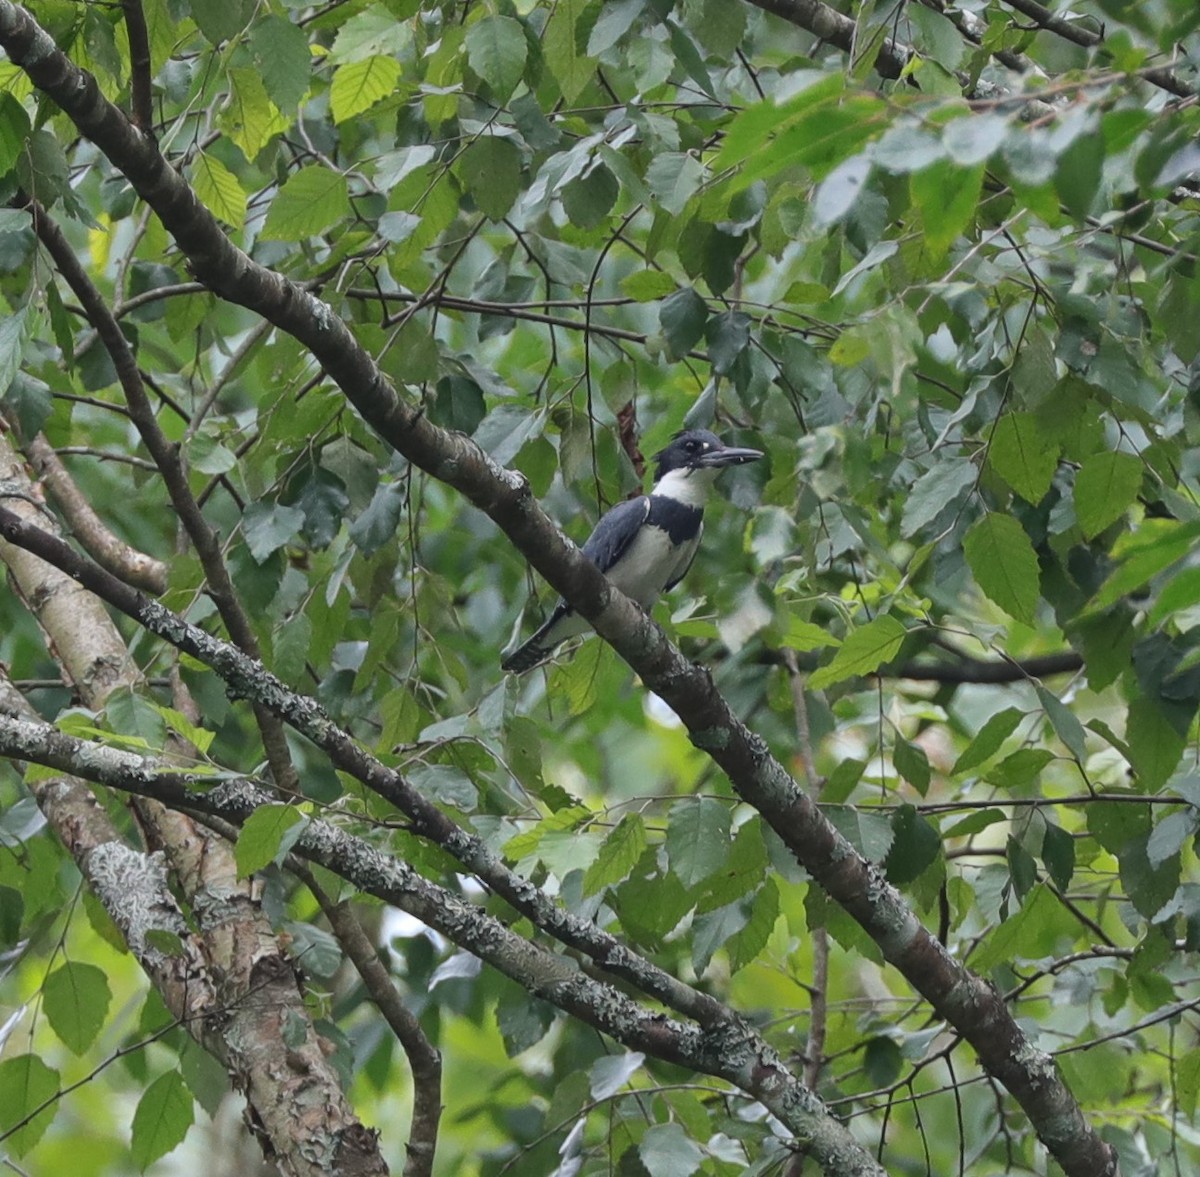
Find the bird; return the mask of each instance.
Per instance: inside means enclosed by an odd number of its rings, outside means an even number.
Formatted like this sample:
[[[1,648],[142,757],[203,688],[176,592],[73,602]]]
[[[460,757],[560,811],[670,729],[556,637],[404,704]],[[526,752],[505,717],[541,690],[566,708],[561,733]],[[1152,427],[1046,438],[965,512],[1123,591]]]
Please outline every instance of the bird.
[[[704,505],[718,474],[727,467],[758,461],[764,454],[758,450],[726,445],[716,434],[704,429],[686,429],[675,434],[669,444],[655,456],[657,467],[651,493],[618,504],[603,515],[581,550],[616,587],[646,610],[683,578],[693,562],[702,537]],[[560,598],[544,623],[523,643],[502,659],[501,668],[508,673],[524,673],[546,660],[563,640],[586,632],[591,626]]]

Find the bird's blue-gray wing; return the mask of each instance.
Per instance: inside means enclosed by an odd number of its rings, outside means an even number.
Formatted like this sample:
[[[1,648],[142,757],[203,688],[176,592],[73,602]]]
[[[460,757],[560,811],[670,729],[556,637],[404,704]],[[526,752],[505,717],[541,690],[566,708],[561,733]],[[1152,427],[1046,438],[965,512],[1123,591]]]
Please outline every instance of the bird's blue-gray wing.
[[[633,540],[641,526],[645,523],[650,511],[650,500],[646,495],[617,505],[603,516],[584,545],[582,550],[602,572],[607,572],[617,562]]]

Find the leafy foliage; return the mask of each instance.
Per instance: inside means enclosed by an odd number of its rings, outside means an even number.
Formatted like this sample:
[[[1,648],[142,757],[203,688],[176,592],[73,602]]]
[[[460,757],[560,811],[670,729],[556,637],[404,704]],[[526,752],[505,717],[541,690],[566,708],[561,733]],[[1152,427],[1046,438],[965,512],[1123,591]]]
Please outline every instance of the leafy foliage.
[[[156,141],[240,249],[324,298],[410,402],[523,476],[573,539],[641,483],[647,459],[686,423],[765,449],[767,461],[725,474],[696,566],[657,617],[865,858],[878,866],[953,955],[997,986],[1132,1174],[1200,1165],[1191,1015],[1200,924],[1196,755],[1200,393],[1200,17],[1190,0],[1130,6],[1087,0],[1054,14],[1027,3],[821,5],[821,30],[732,0],[298,4],[144,0],[150,76],[137,79],[123,9],[42,1],[27,7],[115,102],[152,81]],[[135,431],[113,359],[39,246],[22,192],[49,211],[118,321],[220,550],[262,660],[523,877],[666,970],[747,1014],[789,1060],[822,1053],[805,1074],[861,1139],[879,1137],[888,1171],[1046,1172],[1045,1156],[1027,1122],[975,1076],[976,1064],[846,912],[830,902],[607,646],[589,639],[546,672],[503,680],[498,653],[540,615],[523,562],[483,514],[386,447],[299,343],[203,285],[125,179],[8,60],[0,64],[0,413],[26,453],[41,433],[113,533],[170,565],[164,603],[220,633],[215,589]],[[778,1172],[787,1154],[762,1106],[715,1079],[619,1048],[414,923],[360,903],[396,985],[446,1060],[438,1172]],[[0,947],[9,961],[0,1078],[3,1147],[99,1173],[109,1158],[79,1151],[75,1100],[146,1169],[175,1147],[200,1149],[192,1099],[213,1112],[222,1086],[150,998],[99,906],[73,903],[79,877],[13,769],[0,778]],[[393,1110],[407,1067],[285,857],[321,812],[510,923],[513,912],[299,738],[290,745],[300,792],[252,816],[235,843],[238,870],[260,877],[266,911],[289,942],[355,1105],[398,1167],[405,1144]],[[141,682],[83,715],[32,613],[5,595],[0,658],[43,717],[92,740],[176,757],[180,735],[202,769],[264,776],[254,714],[201,666],[125,628]],[[168,685],[177,668],[200,711],[190,719]],[[181,958],[186,936],[159,932],[155,950]],[[106,1057],[119,1061],[53,1102]]]

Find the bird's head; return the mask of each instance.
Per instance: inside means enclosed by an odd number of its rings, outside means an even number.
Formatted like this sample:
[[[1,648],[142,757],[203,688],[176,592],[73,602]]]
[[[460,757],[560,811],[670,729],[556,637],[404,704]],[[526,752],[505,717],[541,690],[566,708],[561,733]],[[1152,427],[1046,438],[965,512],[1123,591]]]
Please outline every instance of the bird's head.
[[[725,467],[753,462],[763,457],[762,452],[754,449],[729,446],[713,433],[702,428],[678,432],[669,444],[654,457],[657,463],[656,482],[661,480],[669,473],[679,471],[685,474],[702,471],[715,474]]]

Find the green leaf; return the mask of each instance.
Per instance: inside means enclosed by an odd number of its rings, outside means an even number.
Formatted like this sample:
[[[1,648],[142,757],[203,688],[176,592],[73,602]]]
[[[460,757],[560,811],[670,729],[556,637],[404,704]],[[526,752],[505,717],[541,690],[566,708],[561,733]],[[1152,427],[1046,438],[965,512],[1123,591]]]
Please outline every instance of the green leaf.
[[[197,4],[191,14],[202,34],[215,47],[219,47],[223,41],[232,39],[246,27],[254,11],[254,0],[212,0],[205,3]]]
[[[897,809],[892,820],[894,840],[885,861],[885,868],[888,880],[899,887],[914,881],[937,859],[941,851],[941,840],[937,829],[912,806],[905,804]]]
[[[1018,522],[1009,516],[992,513],[983,517],[968,531],[963,544],[966,560],[981,590],[998,606],[1017,620],[1032,625],[1040,592],[1040,580],[1037,558],[1028,537]]]
[[[308,823],[308,819],[293,806],[278,804],[260,806],[251,814],[240,830],[235,848],[235,855],[239,878],[245,878],[273,862],[280,861],[300,837]]]
[[[520,190],[522,161],[520,150],[509,138],[493,135],[484,135],[471,142],[456,164],[456,171],[482,213],[493,221],[502,220],[512,206]]]
[[[1058,446],[1045,435],[1034,414],[1027,412],[1011,412],[1001,417],[994,428],[988,450],[988,463],[1002,479],[1025,500],[1034,505],[1038,504],[1049,489],[1058,462]]]
[[[1042,849],[1042,859],[1048,875],[1060,892],[1066,892],[1073,876],[1075,867],[1075,840],[1068,832],[1057,825],[1048,824],[1044,833]]]
[[[572,104],[594,75],[595,63],[585,52],[578,35],[581,17],[588,8],[587,0],[558,0],[546,25],[542,41],[546,63],[559,84],[563,97]]]
[[[27,324],[28,304],[16,311],[0,316],[0,398],[5,395],[17,374],[22,356]]]
[[[267,92],[275,106],[282,112],[293,113],[308,92],[313,60],[304,30],[294,22],[281,15],[268,14],[254,21],[249,38],[250,50]]]
[[[236,229],[240,229],[244,226],[247,204],[246,195],[232,172],[217,158],[201,151],[192,167],[192,181],[196,194],[204,205],[215,216]]]
[[[268,211],[262,234],[263,240],[300,241],[322,233],[349,217],[351,209],[346,181],[342,175],[320,165],[308,165],[294,173],[277,193]]]
[[[131,1142],[131,1158],[141,1171],[171,1151],[183,1141],[194,1120],[193,1099],[181,1074],[177,1071],[168,1071],[152,1082],[141,1098],[133,1116]]]
[[[619,284],[621,292],[639,302],[650,302],[664,297],[676,290],[677,283],[671,275],[659,270],[644,269],[635,271],[623,278]]]
[[[923,797],[927,794],[931,777],[929,761],[923,748],[906,740],[898,735],[893,746],[893,764],[902,777]]]
[[[751,319],[744,312],[728,311],[712,317],[707,322],[705,332],[709,346],[709,357],[713,373],[718,376],[727,375],[750,342],[751,334]]]
[[[60,1074],[32,1054],[20,1054],[0,1062],[0,1129],[5,1149],[18,1157],[24,1156],[37,1144],[54,1118],[61,1101],[55,1099],[60,1089]],[[14,1127],[47,1101],[52,1101],[19,1130],[13,1131]]]
[[[648,167],[645,178],[647,187],[660,205],[668,212],[676,216],[680,214],[690,198],[696,193],[705,177],[705,167],[689,153],[667,152],[655,156]]]
[[[305,521],[304,512],[296,507],[259,501],[250,505],[244,513],[243,524],[247,545],[254,560],[261,565],[270,555],[295,537],[303,526]]]
[[[669,812],[666,840],[667,855],[671,868],[686,888],[722,870],[730,851],[730,815],[728,806],[712,798],[688,797],[674,803]]]
[[[638,1147],[638,1155],[650,1177],[689,1177],[699,1169],[704,1160],[704,1155],[699,1146],[687,1136],[683,1128],[674,1122],[651,1126],[644,1134]]]
[[[1084,461],[1076,475],[1074,491],[1076,518],[1087,539],[1092,539],[1123,515],[1136,498],[1142,483],[1143,463],[1131,454],[1116,452],[1106,452],[1091,456]]]
[[[1012,734],[1026,714],[1014,707],[1009,707],[991,716],[959,757],[951,771],[953,776],[964,773],[982,764],[997,752],[1006,739]]]
[[[847,637],[829,664],[817,670],[808,678],[808,689],[818,690],[852,677],[869,674],[897,656],[908,632],[900,621],[888,615],[882,615],[853,631]]]
[[[743,928],[731,938],[727,945],[731,970],[737,972],[758,957],[768,943],[780,913],[780,896],[778,887],[773,878],[768,877],[754,898],[749,918]]]
[[[1139,696],[1129,706],[1125,735],[1132,766],[1136,772],[1139,789],[1146,792],[1155,792],[1163,786],[1175,770],[1185,749],[1185,738],[1170,721],[1156,701],[1146,696]]]
[[[621,187],[616,178],[607,166],[600,164],[584,176],[571,181],[559,192],[563,207],[572,223],[582,229],[591,229],[601,224],[615,205]],[[675,283],[668,281],[668,289],[673,288]]]
[[[640,814],[632,813],[624,816],[606,838],[597,857],[586,872],[583,883],[583,893],[585,897],[596,894],[605,888],[626,879],[641,856],[647,845],[645,826]]]
[[[963,168],[948,160],[940,160],[932,166],[914,173],[909,180],[913,202],[922,210],[924,227],[923,241],[935,258],[941,258],[950,246],[973,222],[979,201],[985,166]]]
[[[1156,865],[1152,864],[1148,855],[1149,839],[1139,837],[1127,843],[1118,854],[1121,881],[1130,900],[1137,912],[1151,920],[1171,899],[1180,883],[1181,875],[1181,859],[1178,853],[1172,854]]]
[[[378,102],[392,94],[401,75],[401,63],[391,56],[372,56],[359,61],[340,65],[335,70],[329,92],[330,108],[335,124],[340,124],[365,112]]]
[[[1063,941],[1073,942],[1078,930],[1073,917],[1044,884],[1035,884],[1026,896],[1020,910],[996,924],[970,959],[971,968],[980,973],[985,973],[997,965],[1017,960],[1039,960],[1053,953]]]
[[[1008,755],[986,774],[986,780],[1002,788],[1016,788],[1027,784],[1036,779],[1047,764],[1054,760],[1054,753],[1044,748],[1021,748]]]
[[[1175,1088],[1176,1094],[1176,1111],[1189,1121],[1194,1118],[1197,1105],[1197,1098],[1200,1093],[1200,1051],[1187,1051],[1173,1061],[1176,1068]]]
[[[680,359],[687,355],[703,336],[708,317],[708,306],[704,299],[691,287],[684,287],[664,299],[660,308],[659,321],[667,347],[667,357],[673,361]]]
[[[1036,684],[1037,695],[1056,734],[1081,765],[1086,759],[1086,739],[1083,727],[1072,711],[1052,693],[1040,684]]]
[[[29,116],[15,96],[6,91],[0,93],[0,176],[13,168],[21,153],[23,145],[31,130]]]
[[[947,508],[956,504],[967,490],[976,484],[979,473],[974,463],[966,459],[947,459],[941,461],[921,476],[913,485],[904,503],[901,524],[901,535],[911,537],[924,527],[931,523]]]
[[[508,100],[521,78],[525,67],[528,49],[524,30],[520,22],[512,17],[491,15],[480,20],[470,27],[466,33],[465,42],[470,67],[490,86],[492,101],[502,104]]]
[[[76,1055],[82,1055],[94,1042],[104,1024],[111,1000],[111,993],[105,973],[96,966],[80,962],[68,962],[49,975],[42,988],[44,1009],[51,1027],[64,1044]]]
[[[1122,561],[1089,604],[1089,612],[1101,611],[1140,587],[1160,572],[1190,553],[1200,535],[1200,523],[1179,524],[1175,520],[1143,519],[1136,532],[1123,537],[1114,547],[1113,554]]]
[[[1077,137],[1057,158],[1054,179],[1055,190],[1070,213],[1078,219],[1084,218],[1091,210],[1102,187],[1102,176],[1105,150],[1102,136],[1093,132],[1085,132]]]

